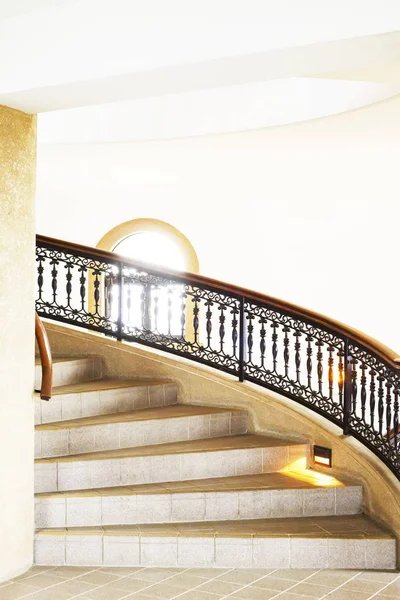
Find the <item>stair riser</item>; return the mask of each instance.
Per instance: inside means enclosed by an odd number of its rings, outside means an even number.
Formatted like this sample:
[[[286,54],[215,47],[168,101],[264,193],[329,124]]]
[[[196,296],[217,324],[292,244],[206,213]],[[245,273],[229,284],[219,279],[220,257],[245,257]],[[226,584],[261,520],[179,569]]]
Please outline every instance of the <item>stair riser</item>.
[[[37,528],[80,527],[84,526],[127,525],[149,523],[163,523],[274,518],[343,515],[358,514],[362,512],[363,494],[360,486],[319,490],[307,489],[263,490],[234,492],[184,493],[173,494],[60,498],[41,498],[35,500],[35,523]]]
[[[396,540],[388,540],[331,538],[318,538],[306,539],[299,537],[269,538],[175,537],[93,535],[57,535],[37,534],[35,540],[35,561],[36,565],[111,566],[175,567],[209,567],[282,569],[287,568],[330,569],[396,569]]]
[[[154,456],[100,460],[41,463],[35,464],[35,493],[54,491],[88,489],[104,487],[196,479],[275,472],[284,468],[295,460],[308,457],[308,447],[304,445],[271,447],[267,448],[252,448]]]
[[[102,364],[99,358],[93,357],[95,358],[80,359],[62,362],[53,362],[53,387],[78,383],[100,379],[102,375]],[[40,390],[42,373],[42,369],[41,365],[35,365],[35,390]]]
[[[54,396],[48,403],[37,399],[35,401],[35,424],[55,422],[104,414],[130,412],[134,410],[177,404],[177,389],[175,383],[169,384],[120,388]]]
[[[122,448],[136,447],[180,441],[186,441],[247,433],[247,413],[218,413],[217,414],[144,421],[140,422],[116,423],[105,425],[71,428],[67,429],[35,432],[35,458],[50,457]]]

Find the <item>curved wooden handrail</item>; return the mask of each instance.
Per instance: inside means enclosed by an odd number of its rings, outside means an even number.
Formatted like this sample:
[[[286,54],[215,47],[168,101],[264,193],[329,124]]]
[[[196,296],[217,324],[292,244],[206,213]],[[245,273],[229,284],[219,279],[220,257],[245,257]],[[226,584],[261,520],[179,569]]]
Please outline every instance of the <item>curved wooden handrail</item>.
[[[52,393],[52,358],[49,340],[44,326],[39,316],[35,312],[35,334],[40,355],[42,370],[42,380],[40,394],[41,399],[46,400],[50,400]]]
[[[183,278],[193,283],[216,288],[237,296],[244,296],[248,299],[258,302],[265,303],[276,309],[285,311],[293,315],[310,320],[321,326],[328,328],[335,333],[349,338],[373,352],[396,369],[400,369],[400,355],[375,339],[347,325],[316,312],[292,303],[237,286],[199,275],[185,272],[177,272],[159,267],[143,262],[133,261],[126,257],[110,252],[91,247],[44,236],[38,234],[37,241],[40,245],[56,246],[73,254],[106,261],[114,265],[122,261],[126,264],[136,268],[142,266],[144,270],[151,273]]]

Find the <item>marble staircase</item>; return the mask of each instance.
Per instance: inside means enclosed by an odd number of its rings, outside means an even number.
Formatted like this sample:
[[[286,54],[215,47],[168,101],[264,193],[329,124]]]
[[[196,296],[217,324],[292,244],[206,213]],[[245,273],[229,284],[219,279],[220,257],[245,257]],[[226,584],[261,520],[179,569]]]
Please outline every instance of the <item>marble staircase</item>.
[[[306,442],[254,433],[246,410],[178,404],[176,383],[164,380],[112,380],[103,377],[100,357],[60,358],[54,360],[54,395],[48,403],[35,397],[35,522],[35,562],[40,565],[140,566],[394,569],[396,565],[396,539],[392,533],[363,513],[363,489],[359,485],[308,469],[310,448]],[[37,364],[35,387],[40,386],[40,368]]]

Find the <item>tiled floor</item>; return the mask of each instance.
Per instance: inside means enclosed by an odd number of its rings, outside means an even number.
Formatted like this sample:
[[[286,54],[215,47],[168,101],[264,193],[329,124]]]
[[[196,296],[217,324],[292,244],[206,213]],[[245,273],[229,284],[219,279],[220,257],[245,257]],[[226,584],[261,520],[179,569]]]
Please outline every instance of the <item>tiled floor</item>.
[[[400,572],[366,571],[299,570],[215,569],[107,568],[71,567],[33,567],[30,571],[8,583],[0,584],[0,600],[17,600],[23,598],[31,600],[71,600],[76,598],[90,600],[171,600],[176,598],[182,600],[213,600],[229,598],[243,600],[303,600],[311,599],[344,600],[392,600],[400,598]]]

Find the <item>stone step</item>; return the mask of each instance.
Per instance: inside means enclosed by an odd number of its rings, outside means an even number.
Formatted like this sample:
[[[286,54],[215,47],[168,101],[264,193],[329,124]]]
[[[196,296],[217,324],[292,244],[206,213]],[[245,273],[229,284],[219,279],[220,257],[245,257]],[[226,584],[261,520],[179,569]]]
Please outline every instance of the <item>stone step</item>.
[[[35,523],[37,528],[114,525],[150,523],[251,519],[286,517],[321,516],[357,514],[362,512],[363,496],[362,487],[310,470],[299,472],[290,472],[173,482],[162,484],[148,484],[77,491],[57,492],[37,495],[35,499]]]
[[[113,449],[135,447],[179,441],[202,439],[247,433],[247,413],[243,411],[209,407],[184,405],[167,406],[138,410],[127,413],[117,413],[37,425],[35,429],[35,458],[84,453]]]
[[[35,398],[35,424],[50,423],[99,415],[126,412],[139,409],[177,404],[177,387],[175,383],[165,380],[137,380],[99,379],[99,380],[55,387],[50,402],[45,402]]]
[[[281,470],[302,459],[308,460],[308,445],[294,441],[257,435],[246,434],[201,440],[177,442],[155,445],[49,458],[35,459],[35,489],[37,493],[52,491],[82,489],[151,483],[274,472]]]
[[[285,568],[332,569],[379,569],[392,570],[396,568],[396,540],[394,535],[365,515],[315,517],[241,521],[189,522],[177,524],[148,524],[117,526],[47,529],[37,531],[35,537],[35,562],[39,565],[105,566],[192,567]]]
[[[69,357],[53,357],[53,387],[62,386],[99,379],[102,375],[102,362],[100,357],[95,356],[73,358]],[[42,371],[40,359],[35,358],[35,390],[40,390],[41,385]]]

